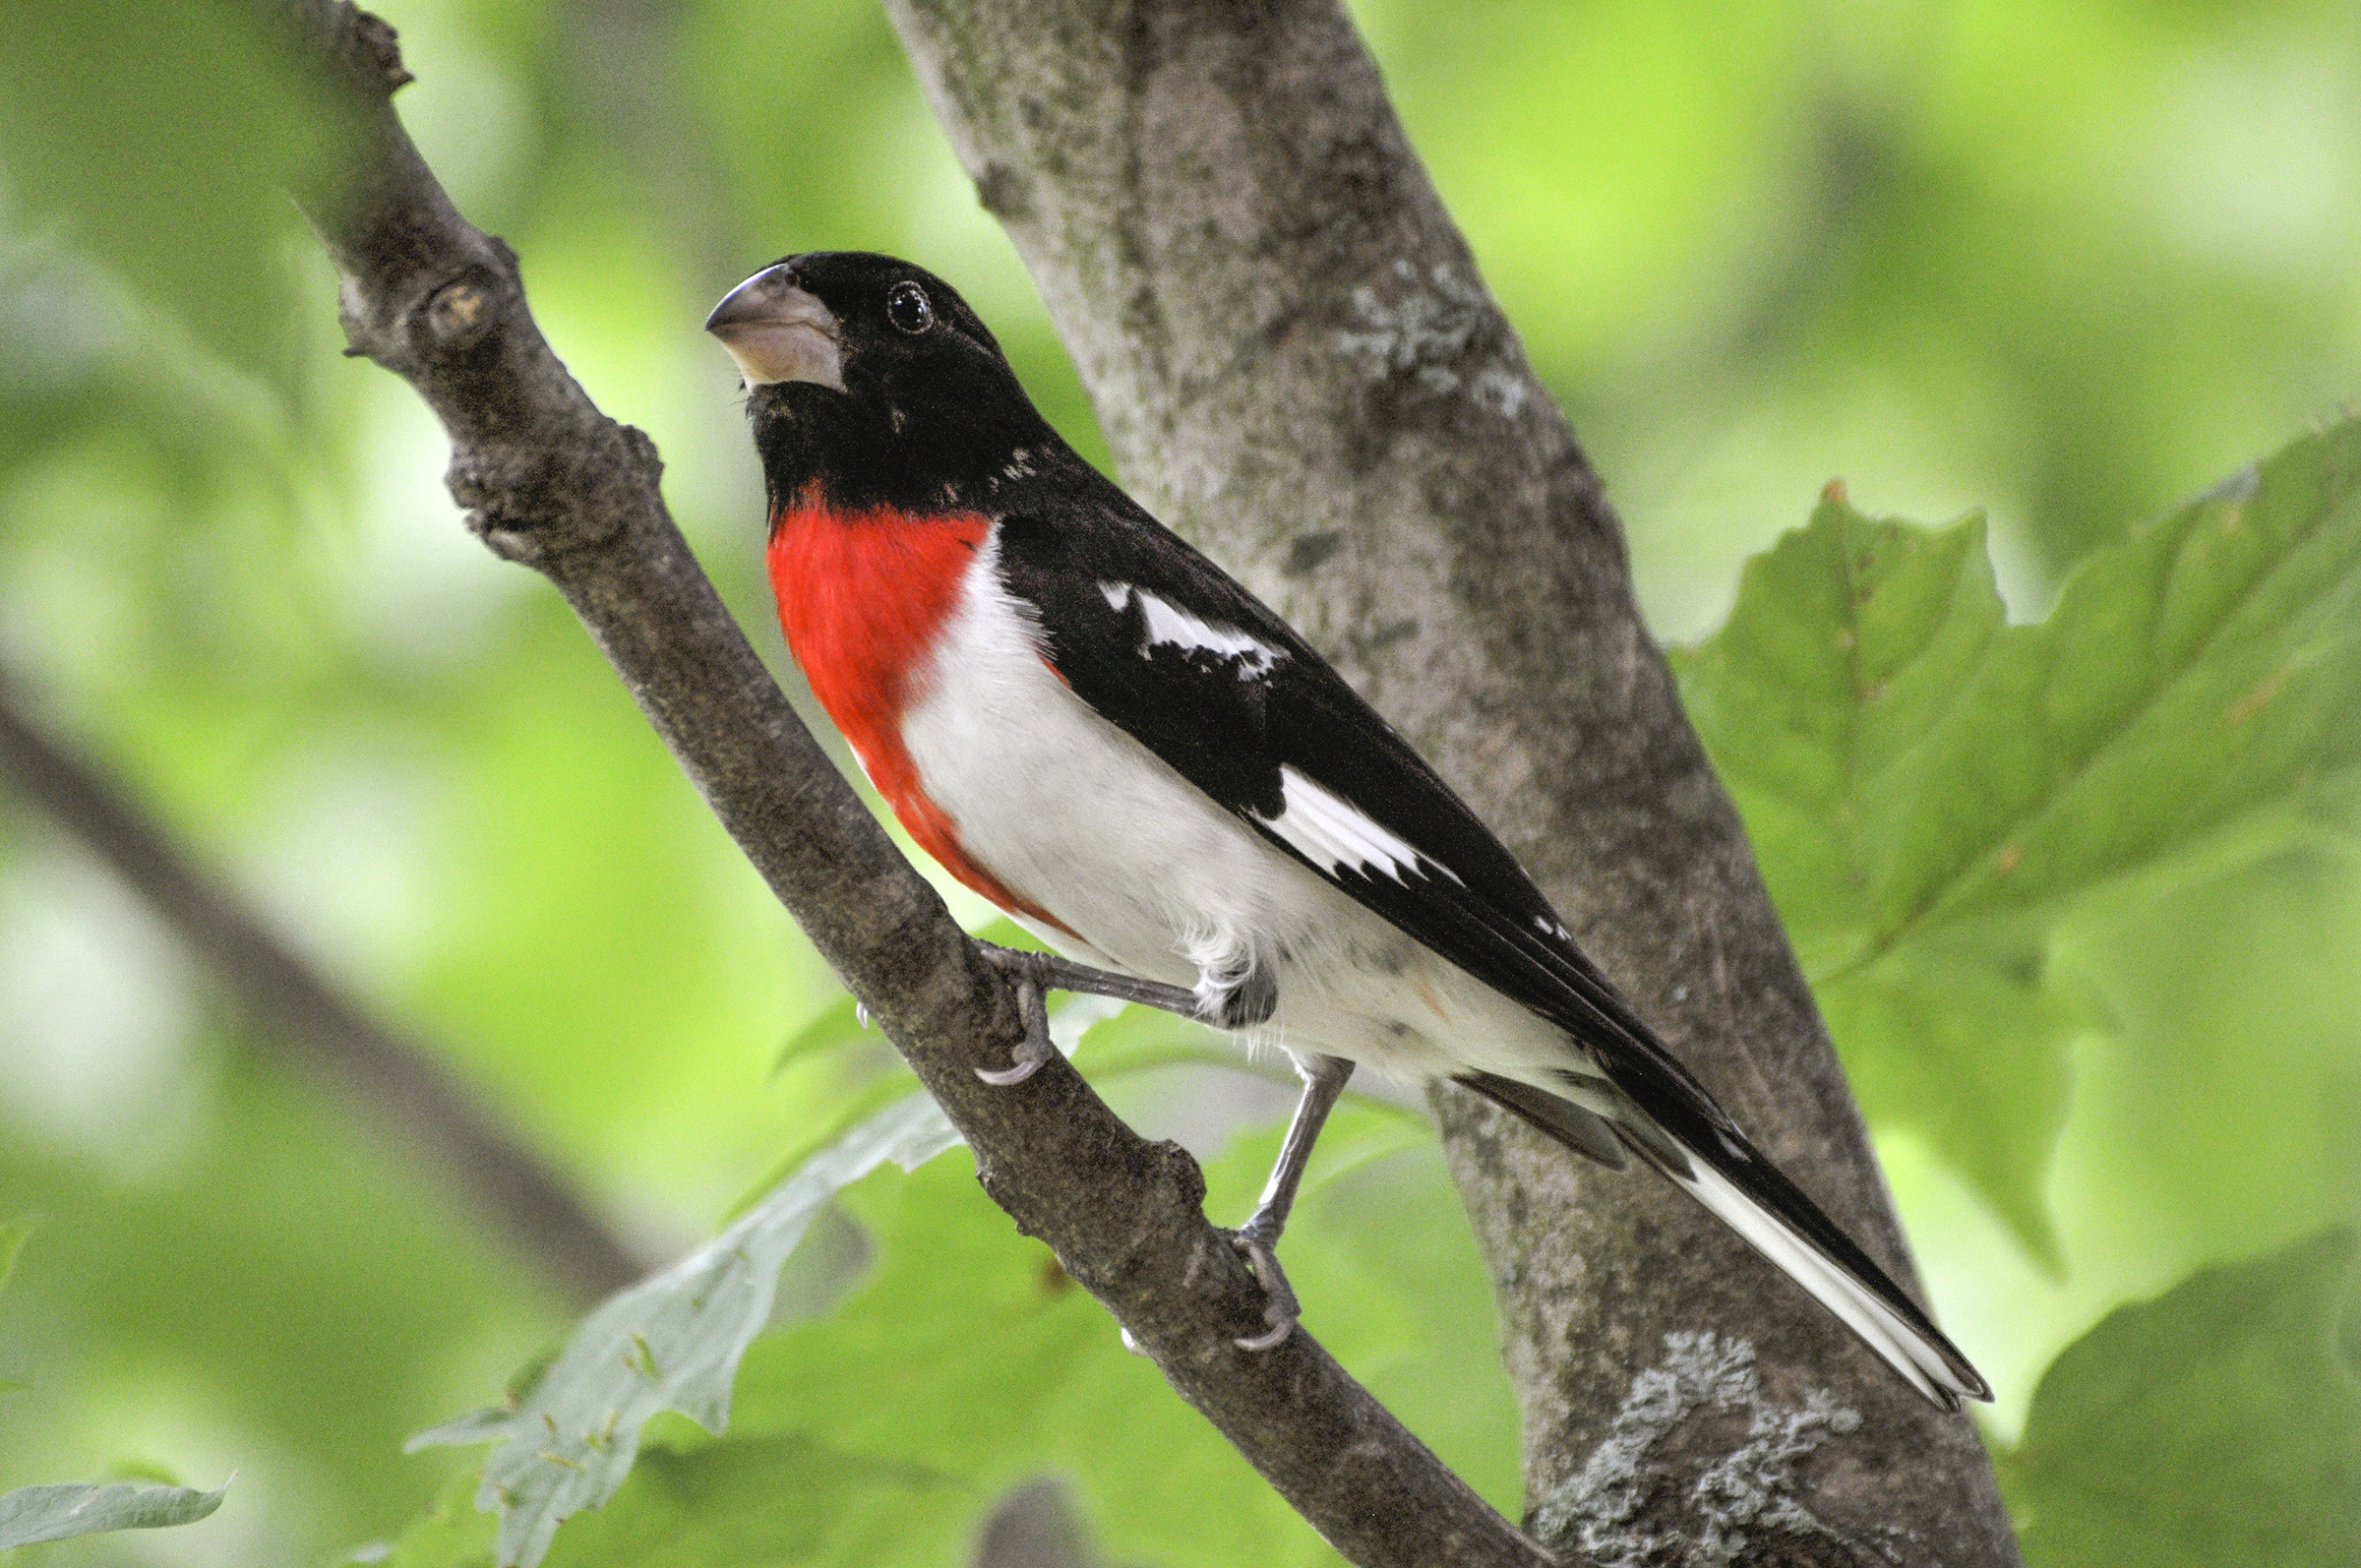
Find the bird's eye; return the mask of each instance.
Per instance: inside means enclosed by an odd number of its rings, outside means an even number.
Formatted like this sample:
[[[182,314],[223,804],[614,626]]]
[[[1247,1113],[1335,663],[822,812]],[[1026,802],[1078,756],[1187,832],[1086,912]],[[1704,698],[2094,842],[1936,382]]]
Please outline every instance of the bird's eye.
[[[889,323],[900,332],[914,335],[926,332],[933,324],[935,318],[933,308],[924,289],[915,282],[903,281],[892,288],[886,300],[885,311]]]

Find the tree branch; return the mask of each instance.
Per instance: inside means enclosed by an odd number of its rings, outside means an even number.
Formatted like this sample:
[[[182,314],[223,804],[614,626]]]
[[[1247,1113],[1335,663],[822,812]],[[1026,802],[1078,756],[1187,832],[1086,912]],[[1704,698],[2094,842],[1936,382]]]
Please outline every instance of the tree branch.
[[[969,1141],[985,1187],[1025,1232],[1049,1241],[1065,1270],[1107,1304],[1173,1383],[1339,1551],[1365,1567],[1436,1563],[1542,1565],[1552,1560],[1480,1500],[1302,1332],[1269,1354],[1240,1353],[1230,1341],[1260,1323],[1261,1293],[1235,1252],[1201,1215],[1202,1175],[1177,1145],[1144,1143],[1059,1058],[1010,1091],[985,1087],[973,1069],[1005,1064],[1021,1031],[1013,999],[805,730],[698,570],[658,495],[659,460],[645,436],[602,416],[552,354],[528,313],[512,252],[461,220],[398,125],[389,93],[405,79],[390,28],[345,4],[290,0],[285,10],[337,87],[351,139],[334,176],[299,196],[344,277],[342,313],[353,347],[409,380],[442,419],[454,444],[450,482],[473,528],[497,553],[543,571],[564,594],[717,815]]]
[[[1393,114],[1374,67],[1337,0],[884,0],[964,165],[1031,267],[1133,492],[1287,614],[1462,789],[1563,908],[1581,940],[1765,1149],[1903,1281],[1914,1277],[1862,1124],[1745,841],[1631,599],[1620,528],[1554,400],[1535,375]],[[1675,1560],[1746,1531],[1818,1561],[1877,1561],[1898,1542],[1912,1563],[2009,1564],[2018,1558],[1987,1460],[1969,1422],[1923,1405],[1819,1307],[1665,1182],[1584,1167],[1502,1114],[1447,1088],[1436,1095],[1448,1155],[1487,1254],[1525,1418],[1527,1498],[1553,1541],[1582,1541],[1612,1559]],[[1745,1463],[1755,1421],[1849,1410],[1800,1442],[1768,1494],[1786,1510],[1720,1496],[1702,1479]],[[1665,1388],[1701,1390],[1651,1426]],[[1752,1414],[1722,1396],[1751,1388]]]
[[[384,1028],[341,995],[265,927],[232,891],[196,866],[112,779],[50,737],[17,706],[10,683],[0,679],[0,771],[137,892],[217,975],[248,1012],[302,1066],[338,1082],[369,1116],[460,1190],[496,1233],[576,1297],[594,1301],[639,1279],[647,1267],[548,1164],[516,1141],[444,1066],[436,1054]]]

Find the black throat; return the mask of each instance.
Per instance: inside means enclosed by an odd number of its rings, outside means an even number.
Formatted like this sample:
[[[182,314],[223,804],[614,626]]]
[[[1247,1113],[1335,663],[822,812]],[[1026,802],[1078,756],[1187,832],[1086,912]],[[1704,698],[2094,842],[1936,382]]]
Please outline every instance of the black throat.
[[[957,509],[999,513],[1012,488],[1045,465],[1061,464],[1066,446],[1017,389],[934,387],[901,398],[843,393],[806,383],[785,383],[755,389],[748,406],[772,512],[812,495],[834,510],[886,509],[921,513]]]

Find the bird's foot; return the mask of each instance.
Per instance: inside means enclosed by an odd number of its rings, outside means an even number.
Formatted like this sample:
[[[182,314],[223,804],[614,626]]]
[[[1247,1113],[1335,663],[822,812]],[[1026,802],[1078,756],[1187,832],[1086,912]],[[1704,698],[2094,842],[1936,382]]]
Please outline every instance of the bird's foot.
[[[1245,1258],[1265,1292],[1264,1321],[1268,1326],[1262,1334],[1238,1337],[1234,1342],[1241,1351],[1258,1352],[1275,1349],[1291,1335],[1301,1315],[1301,1303],[1275,1254],[1276,1235],[1267,1235],[1252,1219],[1230,1236],[1231,1244]]]
[[[995,1086],[1012,1086],[1028,1079],[1055,1052],[1048,1029],[1045,994],[1057,990],[1105,995],[1127,1001],[1136,1001],[1195,1018],[1199,998],[1189,990],[1104,971],[1054,954],[1009,948],[987,942],[976,943],[985,961],[1013,983],[1025,1020],[1026,1034],[1012,1054],[1012,1065],[1004,1069],[975,1068],[980,1079]]]
[[[1191,1018],[1198,1017],[1199,997],[1192,990],[1105,971],[1056,954],[1009,948],[987,942],[976,943],[987,963],[1016,983],[1030,982],[1045,993],[1053,990],[1109,996],[1122,1001],[1139,1002]]]
[[[973,1069],[980,1080],[995,1087],[1012,1087],[1031,1077],[1056,1051],[1049,1034],[1044,989],[1040,979],[1022,967],[1013,968],[1000,960],[1040,957],[981,943],[987,960],[1013,980],[1026,1033],[1012,1052],[1012,1065],[1003,1069],[977,1067]]]

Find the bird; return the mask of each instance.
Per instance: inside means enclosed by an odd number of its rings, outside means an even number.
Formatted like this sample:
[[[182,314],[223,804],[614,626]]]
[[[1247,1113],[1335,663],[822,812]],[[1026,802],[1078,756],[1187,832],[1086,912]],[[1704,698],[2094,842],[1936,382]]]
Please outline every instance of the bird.
[[[1009,1066],[975,1069],[1012,1093],[1048,1055],[1044,991],[1088,991],[1164,1007],[1284,1050],[1304,1082],[1263,1197],[1232,1237],[1266,1295],[1263,1328],[1236,1341],[1247,1353],[1283,1343],[1302,1309],[1276,1254],[1313,1142],[1357,1064],[1413,1084],[1449,1078],[1585,1157],[1619,1170],[1635,1156],[1697,1200],[1833,1312],[1913,1389],[1941,1409],[1991,1396],[1987,1383],[1912,1299],[1745,1135],[1588,955],[1529,874],[1427,762],[1287,623],[1077,453],[1039,413],[988,327],[950,285],[918,266],[879,253],[794,253],[728,291],[704,323],[738,367],[767,495],[767,567],[787,646],[878,791],[920,848],[1052,949],[986,951],[1014,984],[1027,1028]]]

